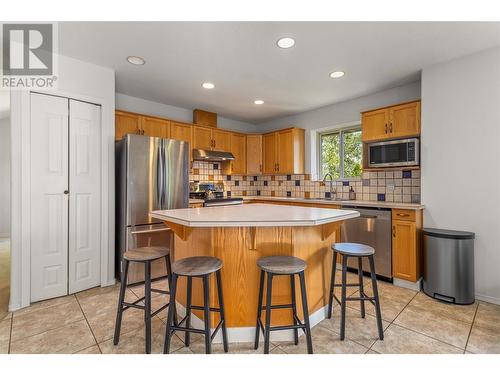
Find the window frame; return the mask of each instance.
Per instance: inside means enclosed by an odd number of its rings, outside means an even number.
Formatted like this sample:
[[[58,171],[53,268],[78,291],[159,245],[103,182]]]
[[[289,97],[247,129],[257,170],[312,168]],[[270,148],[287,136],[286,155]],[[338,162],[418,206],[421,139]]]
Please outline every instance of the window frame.
[[[318,131],[317,144],[317,166],[318,176],[321,181],[325,178],[322,175],[322,137],[330,135],[339,134],[340,138],[339,152],[340,154],[340,178],[333,178],[337,181],[356,180],[361,180],[362,176],[354,177],[348,177],[344,176],[344,134],[348,132],[355,131],[362,131],[361,122],[347,126],[333,128],[319,132]],[[362,166],[362,160],[361,163]]]

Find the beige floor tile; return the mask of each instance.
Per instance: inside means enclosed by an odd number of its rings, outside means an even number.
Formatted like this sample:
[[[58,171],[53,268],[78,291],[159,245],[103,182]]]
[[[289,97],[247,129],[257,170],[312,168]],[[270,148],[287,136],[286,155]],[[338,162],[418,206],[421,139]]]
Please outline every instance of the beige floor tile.
[[[8,312],[0,321],[10,320],[11,319],[13,314],[12,312]]]
[[[168,291],[169,290],[168,285],[168,280],[166,279],[161,279],[163,280],[159,280],[152,283],[152,288],[162,290]],[[138,285],[129,287],[130,290],[139,297],[145,296],[144,295],[144,286],[145,285],[142,284]],[[156,293],[152,293],[153,297],[161,294]],[[164,295],[166,298],[168,297]]]
[[[496,329],[485,327],[475,323],[474,324],[471,331],[466,350],[473,353],[482,354],[500,354],[500,327],[496,327]]]
[[[15,341],[11,342],[11,353],[22,353],[27,354],[46,353],[55,354],[64,353],[68,354],[77,352],[96,344],[91,332],[85,320],[71,323],[55,329]]]
[[[428,296],[421,292],[420,291],[410,303],[410,306],[426,310],[443,317],[462,321],[470,324],[473,321],[477,306],[477,302],[470,305],[459,305],[442,302]]]
[[[143,354],[145,351],[144,329],[139,329],[134,331],[121,335],[119,344],[115,346],[112,339],[99,344],[99,346],[103,354]],[[152,322],[152,353],[163,353],[164,340],[165,334],[165,325],[159,318],[155,317]],[[183,347],[184,345],[182,341],[175,335],[174,335],[171,342],[171,351],[173,352]]]
[[[171,353],[169,354],[194,354],[189,347],[187,347],[184,346]]]
[[[470,329],[471,324],[463,321],[454,319],[440,313],[434,309],[423,306],[419,307],[414,306],[410,303],[396,319],[394,322],[398,325],[424,334],[451,345],[464,349],[466,344]]]
[[[478,306],[477,312],[475,317],[474,324],[480,326],[484,328],[489,328],[493,330],[500,331],[500,305],[496,305],[484,302],[480,302]]]
[[[314,354],[362,354],[366,352],[367,348],[359,344],[348,339],[341,341],[338,334],[320,325],[318,325],[312,328],[312,341]],[[299,339],[299,345],[294,345],[293,342],[281,343],[277,346],[288,354],[307,354],[307,349],[306,340],[303,334]]]
[[[371,349],[370,349],[364,354],[382,354],[380,353],[379,353]]]
[[[10,336],[11,332],[11,319],[5,319],[1,321],[0,322],[0,354],[7,354],[9,349]]]
[[[350,308],[346,308],[346,316],[345,337],[362,345],[368,348],[378,339],[378,333],[376,319],[375,317],[367,314],[363,320],[360,315],[360,311]],[[340,308],[335,308],[331,319],[326,319],[319,323],[319,325],[338,333],[340,332]],[[387,328],[390,323],[384,320],[382,321],[383,329]]]
[[[96,315],[101,314],[106,311],[116,311],[118,303],[119,295],[119,289],[115,288],[109,288],[106,292],[102,291],[102,293],[97,293],[81,296],[77,293],[77,299],[84,313],[87,317],[91,317]],[[138,298],[129,290],[127,290],[125,296],[125,302],[134,302]]]
[[[229,343],[228,347],[230,351],[226,354],[263,354],[264,347],[264,343],[262,341],[259,345],[259,348],[255,351],[253,342],[246,342],[244,343]],[[196,354],[205,354],[205,342],[203,337],[195,342],[190,344],[190,349]],[[225,354],[222,343],[217,343],[212,345],[212,354]],[[276,345],[270,342],[270,351],[274,349]]]
[[[120,287],[120,283],[118,282],[115,284],[110,286],[102,287],[97,287],[93,288],[80,292],[76,293],[76,297],[81,300],[95,296],[119,291]]]
[[[393,324],[385,331],[385,336],[383,341],[377,340],[372,347],[372,349],[379,353],[388,354],[462,354],[463,350],[459,348],[446,344],[432,338]]]
[[[93,313],[90,315],[86,315],[92,331],[98,343],[105,341],[113,337],[114,333],[116,318],[116,306],[113,310],[107,309],[99,313]],[[122,319],[121,332],[122,335],[129,332],[138,330],[140,328],[144,327],[144,312],[138,309],[130,308],[128,310],[124,311]]]
[[[71,302],[39,309],[28,313],[19,314],[14,314],[13,319],[11,340],[13,342],[23,338],[44,332],[53,329],[58,328],[67,324],[84,319],[82,312],[76,300],[72,299]]]
[[[13,313],[14,317],[19,317],[25,314],[31,313],[49,307],[59,306],[60,305],[75,301],[75,295],[70,295],[51,299],[38,302],[32,304],[28,307],[18,310]]]
[[[379,295],[380,302],[382,319],[386,321],[391,322],[400,314],[408,303],[408,301],[399,299],[392,296],[386,294],[386,295]],[[369,302],[365,302],[365,310],[367,315],[376,316],[375,311],[375,307]],[[347,306],[353,309],[360,311],[361,307],[359,301],[348,301]]]
[[[289,354],[287,353],[282,349],[278,346],[274,347],[274,348],[270,350],[270,354],[276,354],[280,355]],[[313,344],[314,346],[314,343]]]
[[[98,346],[99,345],[94,345],[90,347],[82,350],[76,353],[77,354],[101,354],[101,352]]]

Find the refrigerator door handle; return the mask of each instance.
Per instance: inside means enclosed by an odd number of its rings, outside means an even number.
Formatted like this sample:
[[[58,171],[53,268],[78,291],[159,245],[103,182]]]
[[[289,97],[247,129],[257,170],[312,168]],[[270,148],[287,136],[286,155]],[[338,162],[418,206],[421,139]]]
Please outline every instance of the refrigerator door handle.
[[[161,209],[163,208],[163,185],[164,175],[163,177],[164,171],[163,158],[162,153],[163,149],[161,141],[157,151],[157,169],[156,184],[156,188],[158,195],[157,200],[158,204],[158,208]]]

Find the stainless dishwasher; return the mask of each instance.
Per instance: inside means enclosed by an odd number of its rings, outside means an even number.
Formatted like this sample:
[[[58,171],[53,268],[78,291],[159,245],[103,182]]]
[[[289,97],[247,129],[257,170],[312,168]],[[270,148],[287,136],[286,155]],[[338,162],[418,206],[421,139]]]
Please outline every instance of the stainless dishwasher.
[[[346,220],[342,223],[341,230],[341,238],[342,242],[352,242],[364,244],[371,246],[375,249],[375,253],[374,257],[376,274],[388,279],[392,279],[392,258],[391,217],[391,210],[382,208],[370,208],[355,206],[342,206],[342,208],[355,210],[361,213],[359,217],[352,219]],[[357,259],[351,257],[348,261],[348,267],[353,268],[357,270]],[[369,273],[369,266],[367,258],[363,259],[363,270]]]

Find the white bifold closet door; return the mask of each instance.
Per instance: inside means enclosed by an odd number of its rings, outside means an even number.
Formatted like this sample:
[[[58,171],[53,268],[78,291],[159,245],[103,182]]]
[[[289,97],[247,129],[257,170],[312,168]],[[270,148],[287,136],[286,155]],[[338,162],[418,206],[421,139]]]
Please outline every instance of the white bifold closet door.
[[[31,216],[30,220],[31,274],[31,302],[64,295],[100,285],[101,193],[100,106],[64,98],[41,94],[31,94],[30,169],[30,199]]]

